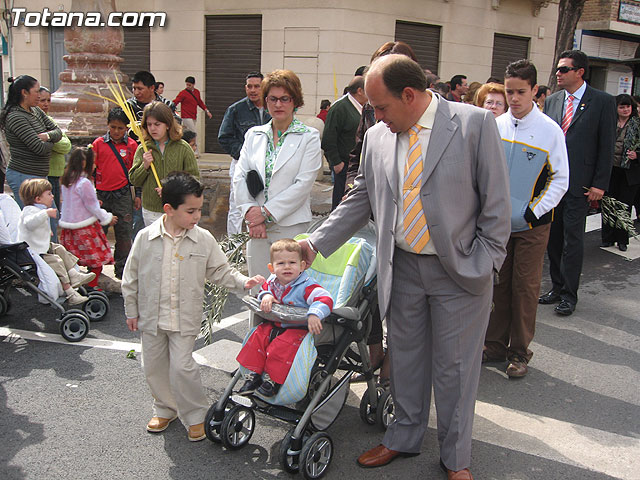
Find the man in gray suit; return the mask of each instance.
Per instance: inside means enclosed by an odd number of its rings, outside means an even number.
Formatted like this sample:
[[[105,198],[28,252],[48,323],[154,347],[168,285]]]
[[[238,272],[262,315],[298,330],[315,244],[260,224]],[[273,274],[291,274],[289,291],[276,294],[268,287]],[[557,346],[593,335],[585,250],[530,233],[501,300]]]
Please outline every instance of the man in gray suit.
[[[411,456],[419,453],[428,422],[431,390],[433,385],[438,413],[438,434],[442,465],[451,480],[471,479],[470,466],[473,415],[480,371],[483,343],[491,305],[493,275],[502,265],[510,232],[510,209],[508,179],[505,159],[495,121],[491,113],[467,105],[452,103],[427,90],[425,74],[418,64],[403,55],[388,55],[375,60],[366,77],[365,90],[379,123],[367,131],[363,144],[362,161],[354,190],[319,229],[301,244],[309,266],[318,251],[327,257],[373,216],[377,227],[378,293],[380,312],[387,317],[391,364],[391,389],[395,403],[396,420],[387,430],[382,444],[360,456],[358,462],[363,468],[385,465],[399,456]]]

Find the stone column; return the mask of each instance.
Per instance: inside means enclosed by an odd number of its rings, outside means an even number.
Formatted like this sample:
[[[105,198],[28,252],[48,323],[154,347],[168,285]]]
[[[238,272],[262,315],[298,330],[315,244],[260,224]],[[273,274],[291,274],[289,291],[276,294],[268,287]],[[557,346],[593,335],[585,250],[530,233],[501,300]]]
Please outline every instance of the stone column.
[[[71,139],[74,144],[86,144],[105,133],[107,113],[115,104],[88,94],[90,92],[111,98],[111,94],[105,83],[105,78],[115,84],[116,76],[122,85],[126,96],[131,95],[125,84],[129,78],[121,73],[119,66],[123,59],[119,56],[124,46],[124,36],[122,27],[75,27],[65,27],[65,47],[69,54],[64,56],[67,67],[60,75],[61,87],[52,94],[50,114]],[[93,12],[100,11],[104,20],[115,10],[115,0],[73,0],[70,10],[74,12]]]

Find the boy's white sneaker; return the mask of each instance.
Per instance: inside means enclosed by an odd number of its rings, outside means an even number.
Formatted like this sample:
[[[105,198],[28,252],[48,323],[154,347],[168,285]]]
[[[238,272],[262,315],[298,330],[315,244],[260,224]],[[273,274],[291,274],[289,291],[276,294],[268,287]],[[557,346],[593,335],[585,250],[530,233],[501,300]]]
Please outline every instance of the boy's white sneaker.
[[[70,269],[68,273],[71,285],[74,288],[84,285],[90,282],[95,279],[96,275],[92,272],[84,273],[80,271],[75,269]]]
[[[88,301],[88,297],[86,297],[80,294],[80,293],[73,289],[71,289],[71,293],[67,293],[67,301],[69,305],[77,305],[82,304]]]

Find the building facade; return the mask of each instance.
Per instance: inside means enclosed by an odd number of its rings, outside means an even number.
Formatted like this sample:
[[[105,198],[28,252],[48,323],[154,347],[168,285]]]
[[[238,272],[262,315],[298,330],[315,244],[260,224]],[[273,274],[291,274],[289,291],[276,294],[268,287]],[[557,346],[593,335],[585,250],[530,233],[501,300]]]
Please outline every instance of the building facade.
[[[640,1],[628,0],[587,0],[575,37],[575,47],[584,51],[590,57],[590,70],[588,80],[593,86],[614,95],[625,93],[640,96]]]
[[[298,114],[311,116],[317,113],[321,99],[336,100],[359,66],[368,64],[371,54],[386,41],[405,40],[415,49],[421,65],[447,80],[456,74],[465,74],[470,81],[485,82],[489,76],[502,77],[506,63],[521,58],[529,58],[538,66],[541,84],[547,79],[552,67],[558,5],[549,0],[398,0],[391,2],[380,0],[238,0],[231,2],[224,0],[140,0],[134,3],[137,12],[167,12],[165,27],[124,27],[125,43],[123,71],[130,73],[147,68],[165,84],[165,97],[172,98],[184,87],[184,77],[193,75],[214,117],[204,125],[204,115],[199,115],[200,129],[206,136],[198,142],[208,152],[220,152],[215,135],[227,105],[244,96],[244,76],[250,70],[266,72],[279,68],[289,68],[300,75],[303,85],[305,105]],[[18,26],[12,28],[8,54],[2,57],[3,78],[27,72],[41,80],[41,84],[55,87],[58,73],[65,67],[61,60],[64,50],[62,29]],[[22,7],[29,11],[72,11],[72,0],[15,0],[14,7]],[[132,11],[131,1],[115,0],[115,11]]]

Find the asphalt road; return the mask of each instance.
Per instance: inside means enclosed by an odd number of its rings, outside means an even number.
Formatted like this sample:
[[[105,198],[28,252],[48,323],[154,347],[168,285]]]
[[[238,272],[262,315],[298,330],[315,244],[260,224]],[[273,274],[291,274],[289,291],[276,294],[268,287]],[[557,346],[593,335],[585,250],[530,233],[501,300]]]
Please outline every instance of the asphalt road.
[[[103,321],[93,323],[88,339],[78,344],[68,344],[57,334],[56,311],[14,291],[12,311],[0,319],[0,479],[206,479],[289,478],[278,466],[278,445],[290,426],[258,413],[256,431],[248,446],[238,451],[229,451],[207,440],[195,444],[187,441],[185,429],[176,421],[163,434],[149,435],[144,428],[151,414],[150,397],[138,359],[125,358],[130,343],[139,343],[138,337],[125,328],[121,297],[110,296],[111,312]],[[579,307],[573,317],[557,317],[549,306],[540,306],[529,376],[519,380],[507,380],[503,365],[483,365],[474,430],[472,470],[476,479],[522,480],[640,478],[640,323],[637,316],[640,303],[638,260],[632,262],[599,248],[599,232],[588,233]],[[355,384],[338,421],[328,430],[334,442],[334,457],[326,478],[446,478],[439,468],[434,407],[420,456],[398,460],[383,469],[364,470],[356,466],[356,456],[380,442],[383,434],[375,427],[363,425],[357,412],[363,386]],[[246,320],[215,331],[213,347],[197,351],[205,357],[201,371],[208,396],[213,402],[228,383],[233,357],[230,352],[239,345],[247,329]],[[243,308],[235,298],[228,305],[224,316],[234,315]],[[543,290],[550,286],[545,270]]]

